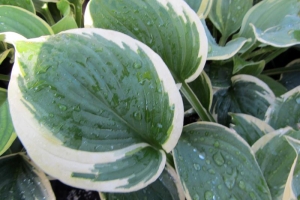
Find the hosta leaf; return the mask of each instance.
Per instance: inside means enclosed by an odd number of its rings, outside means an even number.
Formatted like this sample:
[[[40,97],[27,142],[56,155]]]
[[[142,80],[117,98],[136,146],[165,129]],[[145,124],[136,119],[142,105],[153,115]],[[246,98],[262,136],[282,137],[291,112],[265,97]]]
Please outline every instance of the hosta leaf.
[[[243,47],[242,52],[250,48],[256,42],[256,38],[253,31],[253,27],[258,30],[262,32],[266,31],[270,29],[271,31],[275,27],[281,24],[283,25],[285,20],[290,18],[286,16],[294,16],[298,15],[300,3],[298,0],[265,0],[258,3],[249,10],[243,19],[242,26],[237,36],[242,37],[248,38],[252,38],[252,42],[247,44]],[[280,36],[280,40],[283,37],[290,37],[284,34]],[[291,29],[294,25],[290,27]]]
[[[202,70],[206,61],[208,44],[204,29],[197,15],[184,1],[164,0],[155,0],[147,1],[133,0],[119,1],[116,4],[115,1],[95,0],[91,0],[88,4],[85,13],[85,27],[95,27],[115,30],[126,34],[141,41],[150,47],[161,56],[164,61],[169,68],[173,76],[177,82],[189,82],[198,77]]]
[[[268,76],[264,75],[258,75],[257,78],[258,78],[267,84],[271,90],[272,90],[276,97],[280,96],[287,92],[288,91],[287,88],[286,88],[279,82]]]
[[[204,20],[201,20],[202,23],[204,27],[208,40],[208,51],[207,60],[223,60],[228,59],[234,56],[242,47],[248,40],[245,38],[240,37],[232,40],[228,42],[225,46],[219,46],[216,42],[214,38],[212,36],[207,26],[206,25]]]
[[[300,78],[299,80],[300,72],[298,71],[293,71],[295,72],[284,73],[281,75],[280,82],[289,90],[290,90],[298,86],[300,86]],[[286,67],[290,69],[300,70],[300,59],[296,59],[287,65]]]
[[[231,79],[232,75],[233,65],[231,62],[224,63],[212,62],[214,63],[206,64],[204,71],[205,70],[211,81],[212,86],[215,88],[226,88],[230,87],[231,83]]]
[[[128,200],[139,200],[143,199],[152,200],[184,200],[185,198],[182,186],[178,177],[178,176],[173,168],[168,164],[167,164],[164,170],[160,176],[156,181],[145,188],[141,190],[135,192],[129,193],[100,193],[101,199],[104,200],[113,200],[117,199]]]
[[[184,127],[183,133],[177,145],[173,151],[176,168],[185,191],[187,199],[260,199],[264,200],[271,199],[268,187],[251,150],[249,146],[241,137],[231,130],[225,127],[215,123],[199,122]]]
[[[300,182],[300,178],[299,180],[300,174],[300,162],[299,158],[300,148],[300,143],[299,139],[295,139],[287,136],[286,138],[289,143],[293,148],[296,153],[297,156],[296,157],[291,168],[290,172],[286,185],[284,192],[283,199],[299,199],[300,193],[300,186],[299,188]]]
[[[248,142],[249,146],[250,145],[254,144],[257,140],[266,134],[275,130],[269,125],[265,122],[261,120],[250,115],[244,114],[232,113],[228,114],[232,117],[232,124],[229,126],[233,129]]]
[[[209,0],[185,0],[190,7],[197,13],[199,17],[204,19],[205,18],[206,18],[211,8],[213,1]]]
[[[241,25],[243,18],[246,13],[252,6],[253,0],[214,0],[212,6],[212,7],[209,13],[209,18],[217,29],[221,32],[222,36],[221,41],[224,45],[228,37],[239,29]]]
[[[247,75],[237,75],[232,78],[232,86],[227,89],[222,89],[215,93],[213,99],[212,110],[220,124],[228,125],[230,121],[230,117],[228,116],[228,112],[249,114],[259,119],[263,119],[268,108],[275,100],[275,96],[268,86],[263,82],[257,78],[253,76]]]
[[[297,129],[298,128],[297,124],[300,123],[300,86],[299,86],[295,88],[286,93],[281,96],[276,98],[275,102],[269,107],[266,113],[265,121],[269,124],[275,129],[283,128],[287,126],[290,126]]]
[[[0,199],[56,199],[53,192],[49,181],[43,172],[40,171],[32,162],[29,158],[22,154],[13,154],[15,155],[10,155],[0,158],[0,173],[1,177],[0,192]]]
[[[158,55],[145,45],[123,34],[113,31],[101,29],[75,29],[58,35],[16,42],[15,47],[17,52],[16,59],[9,88],[9,100],[12,117],[16,131],[32,159],[44,170],[49,174],[71,185],[82,188],[113,192],[118,191],[134,191],[142,188],[155,181],[162,171],[165,164],[165,154],[162,149],[169,153],[174,147],[181,133],[183,118],[182,101],[178,90],[167,67]]]
[[[5,6],[7,5],[1,6],[0,4],[0,33],[3,32],[14,32],[20,34],[25,37],[28,38],[32,38],[44,35],[48,35],[53,34],[53,32],[51,28],[48,24],[38,17],[32,13],[21,8],[16,7],[12,6]]]
[[[263,60],[257,62],[251,61],[246,61],[239,57],[240,56],[235,56],[233,59],[234,63],[233,74],[245,74],[254,75],[259,75],[263,70],[265,66],[265,61]]]
[[[296,132],[289,128],[280,129],[270,133],[264,136],[253,145],[252,148],[255,152],[256,158],[259,165],[262,171],[270,189],[272,195],[272,199],[282,199],[284,189],[291,167],[296,156],[293,149],[286,140],[285,136],[289,136],[300,139],[300,131]]]
[[[7,99],[7,93],[5,89],[0,88],[0,155],[2,155],[11,145],[16,138],[16,134],[15,134],[9,111]]]
[[[78,27],[83,27],[83,18],[82,13],[83,15],[82,7],[83,9],[83,3],[87,1],[84,0],[69,0],[69,2],[73,5],[74,5],[75,12],[74,13],[76,22]]]
[[[32,1],[30,0],[20,0],[22,1],[16,0],[0,0],[0,5],[7,5],[16,6],[24,9],[35,14],[35,9]]]
[[[198,98],[201,103],[205,108],[205,109],[209,110],[211,106],[212,102],[213,92],[211,82],[209,78],[205,72],[203,71],[194,81],[189,83],[189,85],[192,89]],[[191,109],[191,106],[190,107]]]

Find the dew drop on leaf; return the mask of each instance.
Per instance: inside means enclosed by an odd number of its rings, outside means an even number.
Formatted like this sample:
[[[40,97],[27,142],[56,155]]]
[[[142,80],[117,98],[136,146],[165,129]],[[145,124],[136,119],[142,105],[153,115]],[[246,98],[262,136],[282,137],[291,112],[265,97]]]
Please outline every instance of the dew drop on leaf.
[[[218,148],[220,145],[221,144],[217,141],[214,143],[214,147]]]
[[[243,181],[240,181],[239,184],[239,189],[240,187],[243,191],[246,187],[245,184]]]
[[[201,169],[200,165],[196,163],[194,163],[194,169],[198,171]]]
[[[135,119],[140,121],[142,118],[142,116],[140,112],[134,112],[134,115],[133,115]]]
[[[200,198],[198,194],[196,194],[193,196],[193,200],[200,200]]]
[[[212,192],[210,191],[206,191],[204,195],[205,199],[206,200],[214,200],[214,196]]]
[[[66,106],[62,104],[60,104],[59,107],[60,110],[65,111],[67,110],[67,106]]]
[[[300,104],[300,98],[299,96],[296,100],[297,103]]]
[[[199,158],[202,160],[206,159],[205,158],[205,153],[203,152],[201,153],[199,153]]]
[[[222,166],[225,162],[223,157],[221,153],[219,152],[218,152],[213,155],[213,159],[217,165]]]

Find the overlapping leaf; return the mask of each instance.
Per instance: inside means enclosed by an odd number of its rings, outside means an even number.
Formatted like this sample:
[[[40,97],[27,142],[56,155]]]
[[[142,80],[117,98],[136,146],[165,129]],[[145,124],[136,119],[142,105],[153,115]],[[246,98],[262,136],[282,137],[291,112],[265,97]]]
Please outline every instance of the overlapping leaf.
[[[218,124],[205,122],[198,122],[184,127],[183,133],[177,145],[173,151],[177,171],[183,184],[187,199],[207,199],[211,200],[216,199],[259,199],[264,200],[271,199],[270,193],[262,173],[249,146],[239,135],[227,128]]]
[[[212,5],[213,1],[209,0],[185,0],[190,7],[197,13],[199,17],[204,19],[205,18],[206,18],[209,13],[210,10]]]
[[[150,1],[130,0],[115,2],[116,1],[95,0],[91,0],[87,6],[85,13],[85,27],[96,27],[115,30],[126,34],[141,41],[150,47],[161,56],[164,61],[171,71],[173,76],[177,82],[190,82],[199,76],[204,66],[207,55],[207,40],[204,29],[197,15],[184,1],[164,0],[154,0]]]
[[[296,59],[287,65],[286,68],[290,69],[291,70],[299,70],[297,71],[292,71],[287,73],[283,73],[281,76],[280,81],[288,90],[290,90],[298,86],[300,86],[300,81],[299,76],[300,78],[300,71],[299,73],[300,67],[300,59]]]
[[[300,128],[296,125],[300,122],[300,86],[299,86],[277,98],[275,102],[269,107],[266,113],[265,120],[266,122],[276,129],[283,128],[287,126],[290,126],[296,129]]]
[[[239,57],[240,56],[235,56],[233,59],[234,63],[233,74],[245,74],[254,75],[259,75],[263,70],[265,66],[265,61],[263,60],[257,62],[251,61],[246,61]]]
[[[167,152],[171,151],[176,144],[181,132],[183,120],[183,111],[181,97],[173,79],[167,67],[158,55],[145,45],[123,34],[113,31],[98,29],[76,29],[58,35],[16,42],[15,46],[17,53],[11,81],[9,87],[9,96],[10,110],[16,131],[30,156],[44,171],[66,183],[77,187],[105,191],[134,191],[142,188],[155,181],[162,171],[165,165],[166,157],[163,149]]]
[[[19,7],[29,11],[30,12],[31,12],[35,14],[35,9],[32,1],[30,0],[24,0],[20,1],[16,0],[0,0],[0,5],[9,5]]]
[[[271,90],[272,90],[276,97],[280,96],[287,92],[288,91],[286,87],[282,85],[279,81],[277,81],[270,77],[265,75],[258,75],[257,78],[258,78],[267,84]]]
[[[136,200],[147,199],[152,200],[150,199],[157,200],[159,199],[164,200],[184,200],[185,198],[184,194],[183,189],[178,176],[173,168],[168,164],[167,164],[164,170],[160,176],[156,181],[145,188],[141,190],[135,192],[129,193],[100,193],[101,199],[104,200],[113,200],[117,199],[128,200]]]
[[[29,158],[22,154],[16,154],[5,156],[0,158],[0,173],[1,177],[0,188],[0,199],[56,199],[53,192],[49,181],[43,172],[32,162]]]
[[[212,110],[220,124],[228,125],[230,121],[230,117],[228,116],[228,112],[249,114],[259,119],[263,119],[268,108],[275,100],[275,96],[268,86],[263,82],[257,78],[253,76],[247,75],[237,75],[232,78],[232,86],[227,89],[220,90],[215,93],[212,106]]]

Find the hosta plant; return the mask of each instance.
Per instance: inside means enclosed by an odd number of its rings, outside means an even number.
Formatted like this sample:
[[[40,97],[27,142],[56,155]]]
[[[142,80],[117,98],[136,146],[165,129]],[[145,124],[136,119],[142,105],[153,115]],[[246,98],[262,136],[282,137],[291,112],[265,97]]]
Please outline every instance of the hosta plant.
[[[1,166],[0,199],[48,199],[63,198],[54,194],[50,184],[55,179],[73,187],[95,191],[98,199],[203,199],[207,200],[224,199],[298,199],[300,195],[299,166],[300,132],[300,105],[299,60],[300,2],[296,0],[239,0],[233,1],[221,0],[52,0],[0,0],[0,158]]]

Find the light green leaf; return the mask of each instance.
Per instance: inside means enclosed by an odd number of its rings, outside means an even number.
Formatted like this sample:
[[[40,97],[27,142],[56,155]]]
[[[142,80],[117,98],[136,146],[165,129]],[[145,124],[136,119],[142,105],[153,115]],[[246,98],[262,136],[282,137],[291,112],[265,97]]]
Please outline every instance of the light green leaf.
[[[14,52],[15,51],[11,48],[12,49],[8,49],[4,51],[1,53],[0,54],[0,65],[4,60],[10,53]]]
[[[282,199],[283,194],[286,183],[291,167],[296,156],[293,149],[286,140],[285,136],[290,136],[299,139],[300,137],[300,132],[295,131],[290,128],[283,128],[267,134],[257,141],[252,147],[255,153],[257,161],[262,171],[270,189],[272,195],[272,199]]]
[[[271,90],[272,90],[276,97],[280,96],[287,92],[288,91],[287,88],[286,88],[279,82],[268,76],[264,75],[258,75],[257,78],[258,78],[267,84]]]
[[[291,137],[287,136],[286,137],[286,138],[289,143],[293,148],[296,153],[296,157],[291,168],[286,185],[284,192],[283,199],[299,199],[300,193],[300,186],[299,188],[300,182],[300,162],[299,158],[300,148],[300,143],[299,139],[295,139]]]
[[[223,60],[228,59],[234,56],[242,47],[248,40],[245,38],[240,37],[232,40],[228,42],[225,46],[219,46],[216,42],[214,38],[212,36],[204,20],[201,20],[202,23],[204,27],[208,40],[208,51],[207,60]]]
[[[187,199],[239,199],[259,199],[264,200],[271,199],[270,193],[262,173],[248,144],[237,134],[231,130],[225,127],[215,123],[203,122],[199,122],[185,126],[181,137],[173,152],[176,168],[185,191]]]
[[[280,82],[289,90],[290,90],[298,86],[300,86],[300,81],[299,76],[300,78],[300,72],[298,71],[293,71],[295,72],[284,73],[281,75]],[[300,59],[297,59],[289,63],[286,67],[287,68],[291,69],[300,70]]]
[[[27,38],[31,38],[38,37],[44,35],[49,35],[53,34],[53,32],[51,28],[48,24],[38,17],[30,12],[25,10],[24,9],[12,6],[1,6],[0,4],[0,33],[5,32],[14,32],[20,34],[25,37]]]
[[[32,0],[0,0],[0,5],[7,5],[16,6],[24,9],[35,14],[35,10]]]
[[[74,5],[75,12],[74,13],[76,22],[78,27],[83,27],[83,12],[82,10],[84,2],[87,2],[84,0],[69,0],[69,2],[73,5]]]
[[[246,61],[241,58],[238,56],[234,56],[233,59],[234,63],[233,74],[244,74],[255,75],[259,75],[263,70],[265,66],[265,61],[263,60],[255,62],[253,61]]]
[[[211,9],[208,16],[211,21],[217,29],[221,32],[222,36],[220,40],[220,44],[223,45],[225,44],[230,35],[237,31],[240,27],[244,16],[248,10],[252,7],[253,0],[213,0],[212,8]]]
[[[297,125],[300,121],[300,86],[299,86],[295,88],[286,93],[281,96],[276,98],[275,103],[271,104],[266,113],[265,117],[265,121],[269,124],[275,129],[283,128],[287,126],[290,126],[296,129],[298,128],[298,125]]]
[[[0,155],[2,155],[11,145],[16,138],[17,137],[14,131],[14,128],[12,123],[11,118],[9,111],[7,99],[7,92],[5,89],[1,88],[0,89]]]
[[[0,191],[0,199],[46,199],[56,199],[53,192],[49,181],[45,175],[29,158],[22,154],[13,154],[15,155],[10,155],[0,158],[0,174],[1,178]]]
[[[250,115],[244,114],[233,113],[229,113],[229,114],[232,118],[232,124],[230,124],[230,127],[236,131],[239,135],[245,139],[248,143],[250,145],[254,144],[257,140],[266,134],[275,130],[269,125],[265,122],[261,120]]]
[[[115,30],[126,34],[146,44],[159,54],[166,64],[177,82],[190,82],[197,78],[203,69],[207,55],[208,45],[207,40],[203,26],[195,12],[183,1],[165,0],[142,1],[138,0],[133,0],[119,1],[117,4],[113,1],[97,0],[91,0],[88,4],[85,13],[85,27],[95,27]]]
[[[135,192],[129,193],[100,193],[100,196],[102,200],[113,200],[117,199],[128,200],[139,200],[143,199],[152,200],[159,200],[157,199],[166,200],[184,200],[185,198],[184,194],[183,189],[178,176],[173,168],[168,164],[167,164],[164,170],[160,176],[156,181],[145,188],[141,190]]]
[[[210,110],[210,109],[212,102],[213,92],[211,82],[209,78],[205,72],[203,71],[194,81],[189,83],[189,85],[192,89],[205,109]],[[191,106],[188,107],[191,108]]]
[[[207,16],[211,8],[213,1],[211,0],[185,0],[190,7],[197,13],[200,18],[205,19]]]
[[[218,91],[214,94],[212,107],[212,111],[215,115],[218,122],[224,125],[228,125],[230,121],[230,116],[228,116],[228,112],[236,113],[240,113],[249,114],[259,119],[263,119],[268,108],[275,100],[275,96],[268,86],[265,83],[253,76],[247,75],[237,75],[232,78],[232,86],[227,89],[223,89]]]
[[[256,37],[253,31],[253,27],[262,32],[266,31],[270,29],[271,31],[275,27],[281,24],[284,25],[287,16],[294,16],[298,15],[300,3],[298,0],[265,0],[258,3],[249,10],[245,16],[243,20],[241,29],[237,35],[239,37],[251,38],[252,42],[247,44],[243,47],[242,52],[247,50],[256,43]],[[285,38],[290,36],[284,35]],[[291,28],[295,25],[293,25],[289,28]],[[281,39],[283,35],[279,38]]]
[[[148,47],[140,42],[118,32],[101,29],[74,29],[57,35],[16,42],[15,46],[17,54],[9,87],[9,100],[12,118],[15,123],[16,132],[33,160],[47,173],[68,184],[78,187],[106,192],[128,192],[137,190],[145,187],[156,180],[165,166],[166,156],[163,150],[170,152],[176,144],[180,136],[183,122],[183,109],[181,97],[174,81],[167,67],[159,56]]]
[[[219,62],[217,62],[207,63],[204,69],[211,81],[213,88],[218,88],[216,89],[222,88],[226,88],[230,87],[231,83],[232,72],[233,68],[233,64],[230,62],[225,63]]]

